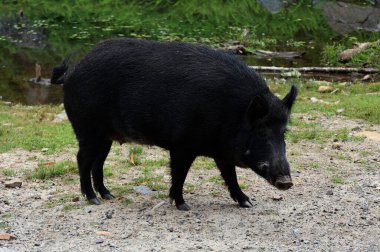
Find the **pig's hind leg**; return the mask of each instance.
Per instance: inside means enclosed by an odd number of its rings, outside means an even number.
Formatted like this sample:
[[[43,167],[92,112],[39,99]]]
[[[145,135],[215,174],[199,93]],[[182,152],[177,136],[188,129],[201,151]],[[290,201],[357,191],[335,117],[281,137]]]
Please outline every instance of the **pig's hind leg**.
[[[78,166],[79,170],[80,178],[81,191],[86,197],[90,203],[94,204],[99,205],[100,203],[99,199],[97,198],[92,186],[91,177],[91,172],[92,172],[94,183],[95,189],[100,193],[103,198],[109,199],[114,198],[105,187],[103,183],[103,165],[106,158],[111,147],[112,141],[108,140],[104,140],[107,138],[102,138],[95,134],[93,135],[80,135],[79,142],[79,150],[77,156]]]
[[[98,144],[97,147],[97,153],[96,158],[93,163],[92,166],[92,175],[94,187],[96,191],[100,194],[103,199],[109,200],[115,198],[106,187],[105,188],[104,181],[103,170],[104,162],[106,159],[111,148],[112,142],[111,140],[106,140],[103,142]]]

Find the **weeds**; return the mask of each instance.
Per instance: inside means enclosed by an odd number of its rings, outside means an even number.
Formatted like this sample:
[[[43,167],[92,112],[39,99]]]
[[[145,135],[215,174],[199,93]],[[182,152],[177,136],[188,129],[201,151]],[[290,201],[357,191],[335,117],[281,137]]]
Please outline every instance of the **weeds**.
[[[129,152],[130,162],[134,165],[140,165],[141,163],[141,156],[143,152],[143,148],[142,147],[138,145],[135,145],[130,147]]]
[[[68,122],[55,124],[51,122],[55,114],[59,113],[61,109],[59,106],[21,106],[17,105],[11,107],[0,104],[0,119],[1,123],[10,126],[1,126],[0,143],[0,153],[7,151],[13,148],[22,148],[29,151],[36,150],[40,150],[47,148],[47,154],[49,154],[68,145],[76,143],[71,127]]]
[[[67,174],[76,174],[77,172],[76,164],[74,162],[70,161],[62,161],[64,162],[56,163],[45,163],[41,164],[34,170],[30,172],[26,172],[26,178],[29,179],[38,179],[45,180],[61,176]]]
[[[348,66],[361,67],[364,61],[365,62],[378,68],[380,68],[380,61],[379,57],[380,53],[380,44],[378,43],[373,45],[369,48],[359,53],[354,55],[348,63],[342,63],[338,61],[338,55],[346,49],[349,49],[342,45],[334,44],[330,45],[326,45],[323,49],[322,54],[322,62],[327,65],[334,66]]]
[[[332,179],[331,177],[331,182],[334,184],[344,184],[344,179],[339,175],[333,175]]]
[[[13,177],[17,175],[15,174],[17,174],[15,170],[11,169],[3,169],[2,171],[3,175],[9,177]]]

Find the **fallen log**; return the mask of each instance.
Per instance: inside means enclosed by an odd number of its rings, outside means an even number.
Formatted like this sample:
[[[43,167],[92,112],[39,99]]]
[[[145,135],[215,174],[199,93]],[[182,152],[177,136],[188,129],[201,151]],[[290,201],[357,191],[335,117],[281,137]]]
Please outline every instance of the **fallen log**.
[[[305,52],[275,52],[263,50],[257,50],[253,52],[253,55],[265,58],[282,58],[289,59],[300,58],[304,56]]]
[[[356,44],[354,48],[347,49],[342,52],[338,55],[338,60],[341,62],[347,62],[355,55],[371,47],[371,46],[375,46],[376,44],[380,44],[380,40],[378,40],[374,42],[370,42],[360,43]]]
[[[246,49],[243,45],[239,44],[234,44],[236,45],[232,45],[225,48],[222,48],[219,50],[230,54],[243,55],[247,55],[252,54],[251,52]]]
[[[259,72],[266,72],[277,73],[293,71],[295,70],[301,73],[320,73],[341,74],[357,73],[366,74],[372,74],[379,73],[380,71],[379,69],[375,68],[355,68],[333,67],[304,67],[296,68],[284,67],[262,66],[251,66],[249,67]]]

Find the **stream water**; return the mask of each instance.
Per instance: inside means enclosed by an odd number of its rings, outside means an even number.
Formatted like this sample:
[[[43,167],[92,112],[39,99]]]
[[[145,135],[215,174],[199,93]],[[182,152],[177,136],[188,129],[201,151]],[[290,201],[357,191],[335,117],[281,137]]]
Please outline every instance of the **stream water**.
[[[9,64],[0,63],[0,96],[2,100],[29,105],[44,104],[57,104],[62,103],[63,97],[62,86],[50,85],[47,86],[34,83],[28,80],[35,76],[35,63],[38,61],[42,68],[42,78],[49,78],[53,67],[61,62],[60,56],[56,55],[52,52],[44,53],[43,55],[35,54],[38,57],[44,58],[30,58],[34,53],[44,49],[23,49],[19,51],[16,49],[11,53],[5,51],[4,48],[0,48],[0,54],[4,53],[8,55],[8,60]],[[305,57],[301,59],[290,60],[282,59],[270,59],[258,58],[251,56],[242,56],[241,58],[249,65],[277,66],[292,67],[318,66],[320,61],[319,56],[315,51],[310,50],[306,52]],[[314,75],[310,76],[304,76],[301,78],[314,79],[323,79],[331,81],[344,81],[351,80],[355,77],[344,75],[333,75],[317,76]],[[267,78],[282,78],[277,75],[263,74]]]

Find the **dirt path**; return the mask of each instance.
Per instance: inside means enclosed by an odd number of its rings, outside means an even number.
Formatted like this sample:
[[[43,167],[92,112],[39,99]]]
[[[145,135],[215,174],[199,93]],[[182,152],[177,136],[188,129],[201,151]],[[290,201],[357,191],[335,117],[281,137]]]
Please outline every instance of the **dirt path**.
[[[76,203],[76,208],[66,210],[62,204],[49,204],[64,194],[78,196],[78,183],[66,183],[62,178],[44,182],[32,182],[22,177],[23,183],[22,187],[13,189],[5,188],[4,184],[8,178],[0,171],[0,217],[0,234],[6,232],[17,237],[8,241],[0,241],[0,251],[185,251],[190,250],[215,251],[380,251],[380,143],[374,140],[336,142],[332,139],[323,144],[310,141],[288,144],[288,158],[292,166],[292,174],[295,184],[294,188],[285,192],[279,191],[269,185],[250,170],[238,169],[239,178],[249,187],[243,190],[255,199],[255,207],[248,209],[241,209],[232,201],[223,185],[209,182],[209,178],[219,174],[216,169],[191,169],[187,182],[195,185],[191,193],[186,193],[185,197],[192,210],[188,212],[179,212],[165,199],[155,197],[155,193],[143,195],[137,192],[127,192],[125,196],[98,206],[87,205],[82,197]],[[0,169],[32,169],[37,166],[40,159],[56,161],[66,157],[74,161],[74,148],[63,155],[45,156],[20,150],[0,154]],[[314,120],[325,129],[347,128],[353,132],[372,129],[380,132],[379,126],[337,117],[330,119],[321,116]],[[157,148],[152,148],[144,154],[157,158],[168,155]],[[123,185],[123,178],[117,177],[107,179]],[[167,168],[163,167],[157,171],[167,175]],[[123,204],[126,198],[134,200],[129,205]],[[307,116],[298,114],[297,117],[307,120]],[[162,178],[169,183],[170,177],[166,175]],[[164,204],[152,210],[158,204],[163,200]]]

